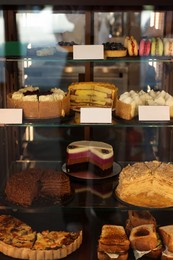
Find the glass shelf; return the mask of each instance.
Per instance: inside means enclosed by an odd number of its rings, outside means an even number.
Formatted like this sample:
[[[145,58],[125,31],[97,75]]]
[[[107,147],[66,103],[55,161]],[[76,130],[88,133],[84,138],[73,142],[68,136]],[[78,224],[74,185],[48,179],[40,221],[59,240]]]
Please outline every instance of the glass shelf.
[[[138,57],[132,57],[128,56],[120,58],[113,58],[93,60],[92,59],[86,60],[75,60],[71,57],[69,56],[66,58],[60,58],[57,56],[44,56],[40,57],[36,56],[29,57],[25,56],[5,56],[7,57],[0,56],[0,61],[4,61],[8,62],[25,60],[28,61],[33,61],[31,60],[40,61],[51,62],[64,63],[65,60],[66,62],[67,63],[77,65],[84,64],[88,62],[96,63],[94,64],[96,65],[100,65],[106,64],[108,65],[114,63],[138,63],[159,62],[168,63],[173,62],[173,57],[159,56],[161,57],[150,57],[152,56],[146,57],[142,57],[136,56]]]
[[[51,205],[46,204],[46,205],[41,204],[41,205],[36,204],[26,208],[7,202],[4,198],[4,185],[1,185],[0,210],[7,209],[17,210],[25,212],[36,213],[44,211],[48,211],[55,210],[60,207],[68,209],[72,208],[75,209],[82,209],[93,208],[103,210],[105,209],[110,210],[114,209],[121,210],[137,209],[141,209],[143,207],[139,207],[131,205],[127,205],[126,203],[122,203],[119,199],[118,200],[114,194],[115,187],[118,183],[118,178],[119,174],[118,173],[113,177],[108,178],[90,179],[78,179],[69,177],[70,179],[72,189],[73,193],[71,198],[63,204]],[[22,161],[18,161],[14,162],[11,166],[10,170],[10,174],[19,171],[31,168],[35,168],[54,169],[61,171],[63,166],[64,162],[56,161],[28,161],[30,160]],[[123,167],[129,163],[127,162],[125,163],[119,163],[120,166]],[[165,210],[158,208],[151,208],[151,210]],[[166,210],[171,210],[171,206],[170,208],[166,208]]]
[[[95,124],[86,123],[88,124],[80,123],[79,122],[79,112],[76,119],[75,115],[74,117],[71,117],[70,115],[70,119],[66,118],[45,119],[24,119],[22,124],[6,124],[7,127],[12,126],[25,127],[29,126],[36,127],[86,127],[84,126],[91,127],[101,127],[108,126],[118,128],[133,127],[137,127],[141,128],[145,127],[148,128],[152,127],[156,128],[169,127],[173,127],[173,118],[169,121],[140,121],[136,118],[131,120],[124,120],[113,116],[112,119],[112,123],[108,124],[103,124],[99,123]]]

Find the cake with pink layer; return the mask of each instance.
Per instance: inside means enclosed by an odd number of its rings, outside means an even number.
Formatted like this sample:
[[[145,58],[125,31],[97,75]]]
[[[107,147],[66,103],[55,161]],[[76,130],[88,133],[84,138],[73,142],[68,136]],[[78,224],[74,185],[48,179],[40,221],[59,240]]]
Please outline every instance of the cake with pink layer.
[[[114,154],[113,149],[111,145],[103,142],[93,141],[87,141],[81,140],[83,141],[77,141],[70,143],[67,147],[66,151],[67,155],[66,164],[66,169],[68,173],[83,171],[90,171],[96,174],[101,175],[103,176],[111,173],[112,172],[113,164],[113,158]]]

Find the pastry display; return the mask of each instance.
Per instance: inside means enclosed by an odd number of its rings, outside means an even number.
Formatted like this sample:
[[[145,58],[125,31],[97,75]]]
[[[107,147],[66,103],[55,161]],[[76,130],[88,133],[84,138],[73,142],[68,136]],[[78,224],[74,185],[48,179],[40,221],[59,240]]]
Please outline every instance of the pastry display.
[[[49,231],[47,230],[40,232],[33,231],[31,227],[25,223],[12,216],[8,215],[0,215],[0,227],[1,231],[0,242],[0,252],[8,256],[19,259],[26,259],[30,260],[34,259],[41,260],[47,260],[47,259],[51,260],[60,259],[65,257],[75,251],[79,248],[82,242],[82,231],[77,232],[59,231]]]
[[[144,256],[149,258],[152,259],[152,258],[155,259],[160,258],[160,257],[162,253],[162,244],[160,238],[157,233],[156,230],[156,228],[154,224],[142,224],[142,225],[132,228],[129,238],[131,247],[132,247],[135,258],[136,259],[138,259]]]
[[[115,108],[116,101],[118,89],[114,84],[101,82],[75,82],[77,83],[72,83],[68,88],[70,95],[70,105],[72,109],[84,107],[104,107]]]
[[[122,94],[120,96],[117,100],[116,105],[116,110],[115,112],[118,117],[128,120],[132,119],[138,115],[138,106],[141,105],[150,105],[152,106],[163,105],[169,106],[170,110],[170,117],[173,117],[173,96],[163,90],[161,91],[157,91],[151,90],[148,92],[146,92],[142,90],[138,92],[133,90],[132,90],[128,92],[125,92]]]
[[[115,225],[103,225],[102,228],[100,237],[98,241],[98,245],[97,254],[99,260],[109,260],[113,259],[122,260],[126,260],[128,257],[128,252],[130,244],[130,243],[125,232],[125,230],[123,226]]]
[[[7,99],[7,104],[8,108],[19,108],[23,109],[23,114],[25,118],[32,119],[45,119],[50,118],[63,117],[69,114],[70,108],[70,99],[69,94],[60,89],[56,88],[52,88],[52,89],[47,91],[43,91],[37,87],[29,86],[28,87],[22,88],[12,93],[8,94]]]
[[[173,207],[173,187],[172,183],[173,177],[173,164],[169,163],[157,161],[150,161],[148,162],[138,162],[130,165],[130,164],[123,168],[123,169],[120,173],[118,186],[116,187],[115,192],[116,197],[120,199],[123,202],[137,206],[143,207],[158,208]]]
[[[112,42],[105,42],[107,43],[103,43],[104,48],[104,52],[105,58],[114,57],[123,57],[127,55],[127,48],[124,47],[122,43]]]
[[[127,48],[128,52],[128,55],[131,56],[138,56],[138,51],[139,47],[136,39],[132,36],[126,36],[124,42],[124,47]]]
[[[54,204],[58,203],[58,202],[70,197],[71,193],[71,187],[69,177],[64,174],[66,173],[61,172],[51,169],[44,170],[38,169],[28,169],[14,174],[10,176],[7,180],[5,190],[6,199],[11,202],[15,204],[20,205],[24,207],[27,207],[32,205],[34,201],[41,197],[44,198],[51,198]]]
[[[67,147],[66,151],[67,155],[66,162],[66,167],[67,173],[71,172],[86,171],[91,171],[99,175],[104,176],[111,173],[113,168],[113,164],[114,154],[112,146],[108,144],[103,142],[93,141],[77,141],[70,143]]]
[[[142,56],[149,56],[150,55],[151,43],[149,39],[141,39],[139,46],[139,55]]]
[[[69,52],[73,52],[73,46],[78,44],[73,41],[69,42],[64,41],[60,41],[59,43],[58,41],[57,48],[58,51],[60,46],[61,47],[67,51]]]
[[[164,47],[162,39],[159,37],[153,37],[151,40],[151,56],[162,56],[163,54]]]

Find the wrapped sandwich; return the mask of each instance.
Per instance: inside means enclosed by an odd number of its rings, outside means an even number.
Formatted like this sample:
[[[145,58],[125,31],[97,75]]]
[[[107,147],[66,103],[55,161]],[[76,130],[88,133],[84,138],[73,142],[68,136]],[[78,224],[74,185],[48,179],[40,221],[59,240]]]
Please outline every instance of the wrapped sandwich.
[[[123,226],[115,225],[103,225],[100,237],[98,243],[97,255],[99,260],[114,260],[112,259],[121,260],[126,260],[128,257],[128,252],[130,243],[125,232],[125,230]]]
[[[162,252],[162,244],[157,232],[156,233],[156,228],[154,224],[142,224],[144,225],[137,226],[133,228],[132,229],[129,237],[130,243],[134,253],[135,259],[138,259],[143,257],[144,256],[149,258],[153,258],[155,259],[160,257]]]

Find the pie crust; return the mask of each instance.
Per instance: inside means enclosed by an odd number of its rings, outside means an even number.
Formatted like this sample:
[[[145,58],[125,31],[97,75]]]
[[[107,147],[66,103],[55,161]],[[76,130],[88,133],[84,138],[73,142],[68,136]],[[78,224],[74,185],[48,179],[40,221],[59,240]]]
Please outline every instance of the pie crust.
[[[78,232],[58,231],[50,231],[46,230],[39,233],[33,231],[31,227],[20,220],[12,216],[8,215],[0,215],[0,252],[7,256],[19,259],[38,260],[49,260],[60,259],[65,257],[75,251],[79,248],[82,242],[82,229]]]

